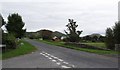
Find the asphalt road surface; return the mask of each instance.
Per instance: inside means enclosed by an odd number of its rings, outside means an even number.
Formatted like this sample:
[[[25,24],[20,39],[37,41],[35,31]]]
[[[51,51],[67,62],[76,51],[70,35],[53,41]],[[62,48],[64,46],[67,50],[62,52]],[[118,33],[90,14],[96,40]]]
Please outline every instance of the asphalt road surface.
[[[101,55],[93,54],[94,53],[89,53],[81,51],[74,50],[66,48],[50,45],[43,43],[38,42],[33,40],[29,40],[27,39],[25,40],[33,45],[39,49],[35,52],[30,53],[32,54],[21,55],[23,56],[15,57],[10,59],[4,60],[3,60],[2,64],[3,62],[3,68],[118,68],[118,59],[113,57],[109,57]]]

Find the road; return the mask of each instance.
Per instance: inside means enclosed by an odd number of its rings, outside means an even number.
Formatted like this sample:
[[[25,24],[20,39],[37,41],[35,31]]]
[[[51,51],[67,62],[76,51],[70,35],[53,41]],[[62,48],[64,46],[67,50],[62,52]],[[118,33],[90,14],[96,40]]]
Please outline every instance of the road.
[[[26,41],[30,43],[36,47],[37,47],[38,50],[35,52],[30,53],[32,54],[28,54],[17,57],[11,58],[12,59],[3,60],[3,68],[118,68],[118,60],[117,58],[109,57],[101,55],[93,54],[94,53],[89,53],[81,51],[74,50],[66,48],[50,45],[43,43],[38,42],[33,40],[30,40],[26,39]]]

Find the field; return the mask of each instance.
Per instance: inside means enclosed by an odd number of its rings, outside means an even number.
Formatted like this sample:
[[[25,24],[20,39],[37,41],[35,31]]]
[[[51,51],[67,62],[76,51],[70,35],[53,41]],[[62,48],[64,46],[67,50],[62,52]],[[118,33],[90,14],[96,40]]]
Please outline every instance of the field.
[[[89,43],[82,43],[84,44],[91,45],[89,46],[94,46],[102,48],[106,48],[106,47],[105,43],[101,42],[93,42],[95,43],[91,42],[87,42]]]
[[[118,54],[118,52],[111,50],[108,51],[104,50],[100,50],[92,49],[82,48],[78,48],[73,45],[65,45],[64,42],[57,42],[45,40],[37,40],[37,41],[45,43],[52,45],[58,46],[59,48],[59,46],[72,49],[80,51],[90,52],[90,53],[103,54],[113,54],[111,55],[115,54]],[[105,44],[103,43],[95,43],[97,44],[93,43],[92,44],[92,45],[96,46],[105,47]],[[91,44],[92,43],[88,43],[90,46]]]

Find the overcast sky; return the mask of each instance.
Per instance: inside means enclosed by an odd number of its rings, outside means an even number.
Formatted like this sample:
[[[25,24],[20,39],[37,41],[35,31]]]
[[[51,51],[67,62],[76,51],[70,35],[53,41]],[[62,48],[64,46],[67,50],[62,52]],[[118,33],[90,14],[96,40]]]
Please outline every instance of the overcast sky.
[[[112,27],[117,20],[118,22],[118,1],[120,0],[22,0],[24,1],[20,0],[0,0],[0,11],[2,14],[2,15],[6,21],[9,14],[13,13],[17,13],[21,15],[23,20],[25,23],[25,27],[29,32],[32,31],[37,31],[41,29],[49,29],[53,31],[59,31],[64,33],[64,29],[65,31],[66,29],[65,25],[68,23],[68,19],[74,19],[77,23],[79,25],[77,29],[79,30],[83,30],[82,36],[85,35],[95,33],[99,33],[104,35],[105,33],[105,29],[108,27]]]

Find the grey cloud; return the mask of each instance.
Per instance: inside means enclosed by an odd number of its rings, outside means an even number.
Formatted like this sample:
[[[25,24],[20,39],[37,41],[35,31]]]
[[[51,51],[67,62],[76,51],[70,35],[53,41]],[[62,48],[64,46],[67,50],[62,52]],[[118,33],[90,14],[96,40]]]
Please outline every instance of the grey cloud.
[[[65,25],[68,23],[68,19],[71,18],[75,19],[75,20],[79,26],[78,29],[84,31],[82,35],[90,34],[94,32],[100,33],[103,34],[105,33],[105,29],[110,26],[110,28],[113,24],[114,26],[114,22],[117,21],[117,5],[112,5],[112,3],[113,2],[107,3],[107,2],[102,5],[102,1],[101,3],[97,2],[97,4],[95,3],[88,3],[83,1],[83,0],[78,2],[74,2],[70,1],[70,2],[67,1],[59,2],[55,0],[51,1],[53,2],[20,2],[6,2],[2,3],[2,14],[5,19],[10,13],[18,12],[16,13],[18,13],[22,16],[25,23],[25,28],[27,28],[27,31],[36,31],[40,29],[44,29],[46,28],[54,31],[56,30],[62,32],[66,29]],[[114,3],[118,4],[116,2]],[[77,1],[79,0],[74,0]]]

